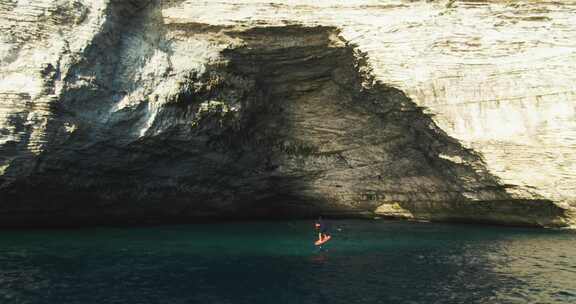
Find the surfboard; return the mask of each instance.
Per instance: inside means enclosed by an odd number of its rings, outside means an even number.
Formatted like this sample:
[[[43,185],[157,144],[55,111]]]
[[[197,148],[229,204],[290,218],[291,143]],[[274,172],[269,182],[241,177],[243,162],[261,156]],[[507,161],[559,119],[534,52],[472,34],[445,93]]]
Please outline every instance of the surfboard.
[[[328,236],[322,240],[317,241],[316,240],[315,245],[318,246],[325,244],[327,242],[331,239],[331,236],[330,235]]]

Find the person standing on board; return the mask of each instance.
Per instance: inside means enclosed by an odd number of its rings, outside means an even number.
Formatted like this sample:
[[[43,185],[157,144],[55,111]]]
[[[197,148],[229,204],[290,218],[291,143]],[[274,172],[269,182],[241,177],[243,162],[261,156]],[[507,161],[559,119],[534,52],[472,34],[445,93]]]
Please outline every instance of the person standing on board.
[[[318,239],[317,243],[321,243],[325,241],[326,239],[330,237],[329,235],[327,226],[322,219],[321,215],[316,222],[315,225],[315,227],[318,232]]]

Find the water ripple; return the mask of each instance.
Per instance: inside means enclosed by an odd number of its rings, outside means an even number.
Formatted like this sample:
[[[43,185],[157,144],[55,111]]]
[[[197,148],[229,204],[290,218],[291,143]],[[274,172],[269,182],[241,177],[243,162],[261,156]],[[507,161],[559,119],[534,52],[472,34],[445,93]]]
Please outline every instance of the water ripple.
[[[40,231],[0,232],[0,303],[30,304],[71,303],[307,303],[504,303],[541,303],[564,304],[576,302],[576,234],[564,231],[373,221],[333,221],[334,240],[320,252],[311,243],[314,236],[310,223],[297,221],[191,225],[187,226],[119,229],[91,229],[71,231]]]

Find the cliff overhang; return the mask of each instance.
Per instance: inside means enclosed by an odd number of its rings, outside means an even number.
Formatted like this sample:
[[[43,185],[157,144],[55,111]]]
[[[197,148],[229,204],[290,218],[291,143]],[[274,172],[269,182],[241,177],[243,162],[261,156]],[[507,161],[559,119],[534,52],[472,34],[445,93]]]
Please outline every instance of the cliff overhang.
[[[277,218],[314,217],[320,214],[347,217],[397,217],[409,219],[496,223],[514,225],[564,227],[572,224],[571,208],[538,195],[516,191],[516,186],[504,184],[489,171],[481,155],[441,130],[430,115],[401,90],[376,79],[367,54],[344,38],[337,26],[216,25],[196,22],[166,22],[157,3],[115,2],[109,8],[95,35],[76,51],[63,51],[54,62],[46,62],[37,76],[42,80],[40,92],[35,95],[14,92],[2,95],[4,106],[24,102],[24,108],[11,108],[5,121],[0,183],[0,223],[7,226],[51,225],[64,223],[181,222],[219,218]],[[77,23],[90,22],[89,13]]]

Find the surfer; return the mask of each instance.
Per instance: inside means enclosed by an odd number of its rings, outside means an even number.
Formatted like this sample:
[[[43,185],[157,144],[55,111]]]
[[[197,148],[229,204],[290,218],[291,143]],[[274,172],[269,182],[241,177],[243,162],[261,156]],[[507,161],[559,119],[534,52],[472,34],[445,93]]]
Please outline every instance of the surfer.
[[[330,238],[327,227],[325,223],[322,219],[322,217],[319,217],[315,224],[315,227],[318,232],[318,241],[315,243],[322,243],[326,241]]]

